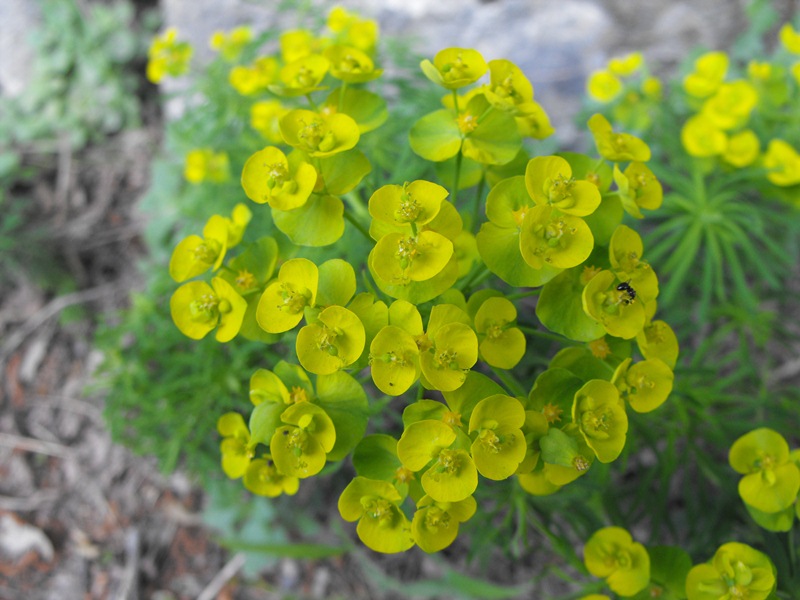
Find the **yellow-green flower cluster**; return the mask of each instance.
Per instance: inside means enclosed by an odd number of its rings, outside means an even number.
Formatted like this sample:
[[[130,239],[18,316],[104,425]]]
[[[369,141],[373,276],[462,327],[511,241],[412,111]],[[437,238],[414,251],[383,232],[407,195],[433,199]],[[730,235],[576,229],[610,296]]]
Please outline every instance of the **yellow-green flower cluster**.
[[[687,600],[721,600],[745,598],[749,600],[764,600],[771,597],[777,583],[776,570],[769,557],[748,545],[736,542],[732,542],[721,545],[709,562],[693,566],[687,575],[685,592]]]
[[[797,497],[800,492],[800,449],[790,450],[787,440],[779,433],[769,428],[758,428],[744,435],[735,441],[730,450],[729,461],[732,468],[743,476],[739,482],[738,491],[750,515],[760,526],[772,531],[788,531],[792,528],[796,514],[800,517],[800,504]]]
[[[695,112],[685,123],[681,131],[681,141],[688,155],[699,158],[719,160],[730,168],[742,168],[754,165],[765,167],[769,182],[782,188],[799,184],[800,155],[792,145],[780,137],[762,140],[750,123],[757,118],[772,119],[790,106],[791,91],[799,83],[788,78],[786,68],[776,61],[750,61],[746,69],[746,77],[725,80],[731,66],[729,57],[724,52],[709,52],[695,60],[694,71],[684,78],[684,89]],[[783,44],[791,53],[793,29],[787,23],[779,33]]]
[[[228,342],[239,333],[247,310],[247,302],[242,295],[247,289],[239,284],[239,279],[231,279],[233,273],[239,278],[253,278],[252,274],[244,270],[238,273],[227,266],[228,277],[214,277],[210,285],[203,281],[191,281],[178,288],[169,302],[173,321],[184,334],[193,339],[200,339],[216,328],[216,341]],[[245,204],[238,204],[230,217],[215,215],[210,218],[204,227],[202,236],[191,235],[183,239],[176,247],[170,259],[169,270],[171,277],[180,284],[210,271],[217,272],[223,265],[227,251],[240,243],[245,229],[251,218],[251,213]]]
[[[251,375],[249,421],[238,411],[219,418],[223,471],[257,495],[295,494],[302,480],[320,474],[328,463],[352,455],[356,475],[339,496],[338,509],[368,547],[380,552],[400,552],[416,546],[429,553],[447,548],[478,508],[476,493],[482,480],[501,481],[515,476],[533,494],[551,494],[586,472],[595,459],[608,464],[622,453],[628,429],[627,408],[643,413],[656,409],[669,395],[679,348],[669,325],[654,319],[659,286],[637,233],[621,223],[625,212],[638,219],[661,204],[662,186],[646,165],[651,150],[639,137],[615,130],[600,114],[588,121],[600,158],[570,153],[530,157],[522,147],[523,137],[542,139],[553,131],[528,79],[512,61],[486,60],[474,49],[448,48],[420,65],[427,78],[447,91],[442,109],[419,118],[408,136],[412,151],[437,164],[438,180],[364,182],[373,169],[362,141],[388,117],[385,100],[364,88],[383,74],[375,60],[377,25],[337,8],[328,17],[329,35],[321,37],[298,29],[280,37],[280,56],[262,56],[229,71],[253,126],[269,145],[248,149],[240,180],[244,193],[274,225],[274,234],[244,242],[252,210],[239,204],[230,216],[212,215],[200,235],[191,235],[176,245],[169,271],[180,286],[171,299],[172,318],[184,334],[198,340],[216,328],[216,339],[225,343],[238,335],[268,344],[284,359]],[[534,313],[520,299],[532,293],[504,294],[505,286],[541,289],[534,314],[545,328],[580,344],[559,353],[531,387],[510,372],[525,360]],[[368,416],[389,410],[389,400],[406,395],[401,430],[366,435]],[[208,149],[192,155],[191,181],[213,182],[223,160]],[[232,31],[214,42],[227,61],[239,61],[250,38]],[[458,190],[477,185],[477,208],[458,201]],[[383,409],[367,395],[373,385],[384,396]],[[620,74],[636,69],[630,59],[614,66]],[[485,221],[481,222],[482,191],[489,185]],[[343,239],[345,248],[325,249]],[[493,274],[501,281],[481,286]],[[211,272],[210,282],[194,279]],[[637,339],[636,358],[629,341]]]
[[[641,132],[649,129],[656,112],[669,119],[676,106],[688,107],[690,113],[680,128],[680,141],[685,152],[697,161],[700,171],[708,172],[717,164],[727,171],[748,168],[762,169],[770,184],[787,190],[775,190],[777,195],[796,201],[797,195],[795,186],[800,185],[800,154],[791,131],[785,125],[794,121],[796,91],[800,85],[800,63],[796,56],[800,51],[800,35],[788,22],[780,30],[779,37],[783,53],[778,52],[769,60],[752,60],[746,65],[736,65],[724,51],[707,52],[694,59],[691,70],[681,79],[681,88],[685,94],[676,105],[672,98],[662,99],[662,86],[658,79],[650,76],[642,54],[637,52],[611,59],[605,67],[592,73],[587,81],[587,93],[590,99],[605,106],[604,111],[616,122],[627,128]]]
[[[545,139],[554,132],[546,112],[534,99],[534,90],[529,80],[515,64],[505,59],[492,60],[487,63],[477,50],[464,48],[447,48],[437,53],[433,60],[423,60],[420,67],[427,78],[451,93],[443,98],[445,108],[424,116],[412,126],[409,138],[412,149],[423,158],[441,164],[441,168],[452,173],[461,171],[462,162],[470,166],[474,173],[485,171],[493,165],[506,165],[516,158],[521,149],[523,138]],[[461,93],[466,88],[480,81],[488,72],[490,81]]]
[[[268,92],[286,98],[301,96],[321,89],[320,84],[327,74],[345,83],[362,83],[378,78],[383,71],[376,67],[373,60],[378,38],[378,26],[374,21],[362,18],[337,6],[329,14],[328,25],[331,35],[318,37],[308,30],[292,30],[281,35],[279,56],[257,56],[250,64],[234,66],[230,71],[229,82],[243,96],[263,96]],[[227,60],[232,61],[237,59],[243,48],[250,40],[249,29],[237,28],[227,35],[216,33],[212,39],[212,46],[219,47]]]
[[[628,531],[619,527],[605,527],[595,532],[586,543],[584,549],[584,563],[590,574],[605,580],[606,585],[617,597],[642,599],[659,598],[682,600],[687,599],[687,576],[692,569],[692,563],[688,554],[679,548],[670,546],[655,546],[648,548],[634,540]],[[705,600],[715,600],[743,598],[748,596],[735,596],[701,596]],[[606,600],[609,596],[589,595],[581,600]]]
[[[198,184],[206,181],[214,183],[222,183],[228,180],[230,176],[229,171],[229,162],[228,155],[224,151],[216,152],[212,149],[208,148],[200,148],[190,151],[187,155],[185,161],[184,175],[187,181],[193,184]]]
[[[237,426],[235,436],[222,431],[223,419],[235,419],[227,414],[220,419],[219,430],[224,437],[221,446],[223,471],[233,479],[244,476],[245,487],[262,495],[276,496],[282,493],[293,494],[298,488],[298,480],[308,478],[320,472],[328,460],[341,460],[364,435],[367,421],[367,399],[364,390],[353,377],[342,371],[318,376],[314,385],[303,368],[280,361],[272,371],[260,368],[250,379],[250,399],[254,407],[248,425],[235,412]],[[225,468],[232,463],[236,468]],[[260,491],[252,488],[261,486]]]
[[[364,451],[353,458],[359,475],[343,492],[339,501],[340,512],[346,520],[359,521],[357,532],[364,543],[375,550],[385,552],[405,550],[416,544],[426,552],[438,551],[450,545],[457,537],[459,526],[476,512],[477,504],[473,496],[477,488],[480,476],[492,480],[508,479],[519,468],[527,454],[527,444],[522,428],[526,418],[524,407],[519,400],[502,393],[499,387],[483,376],[473,373],[467,379],[462,391],[444,392],[446,403],[423,399],[408,406],[403,413],[404,430],[399,440],[384,435],[367,437],[362,443]],[[411,521],[397,507],[407,497],[414,501],[416,509]],[[374,446],[379,446],[386,458],[383,462],[367,458]],[[371,505],[376,497],[383,499],[384,511],[363,510]],[[391,515],[391,526],[381,523]]]
[[[584,562],[591,575],[604,579],[611,590],[623,597],[631,597],[645,589],[650,581],[651,566],[648,551],[641,543],[634,542],[629,532],[619,527],[606,527],[595,532],[587,542],[584,548]]]
[[[193,51],[191,45],[187,42],[178,41],[178,31],[174,28],[169,28],[160,35],[154,38],[148,52],[148,63],[146,69],[147,78],[154,83],[160,83],[165,76],[177,77],[187,72]]]
[[[229,83],[238,93],[244,96],[252,96],[265,93],[271,85],[276,84],[280,67],[278,59],[271,56],[259,56],[250,63],[245,65],[236,65],[229,71]]]
[[[760,142],[753,130],[747,127],[751,115],[759,101],[759,94],[755,84],[746,78],[726,82],[725,78],[729,65],[729,58],[724,52],[708,52],[695,61],[695,70],[684,78],[684,91],[695,100],[698,112],[687,120],[681,131],[681,140],[687,153],[695,157],[719,157],[726,163],[737,168],[749,166],[760,156]]]
[[[603,105],[611,105],[611,114],[614,120],[628,128],[640,131],[646,130],[651,124],[653,110],[661,99],[662,93],[662,84],[658,78],[650,74],[643,56],[640,52],[632,52],[623,56],[613,57],[604,68],[593,71],[587,80],[586,89],[589,98]]]
[[[244,49],[251,41],[253,37],[252,29],[247,26],[235,27],[231,32],[215,31],[209,40],[209,44],[212,49],[219,52],[226,61],[234,61],[238,59]]]

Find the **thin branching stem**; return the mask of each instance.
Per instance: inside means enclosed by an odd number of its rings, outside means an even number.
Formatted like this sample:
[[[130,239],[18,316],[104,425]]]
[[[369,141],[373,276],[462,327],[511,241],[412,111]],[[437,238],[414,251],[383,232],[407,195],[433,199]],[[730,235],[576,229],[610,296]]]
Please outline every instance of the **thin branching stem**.
[[[371,242],[373,241],[368,231],[362,224],[358,222],[355,218],[349,211],[345,210],[343,214],[344,214],[344,218],[350,222],[365,238]]]
[[[482,175],[477,188],[475,199],[472,228],[473,233],[477,233],[479,220],[480,220],[480,211],[482,203],[482,197],[484,192],[486,177],[485,179],[485,171]]]

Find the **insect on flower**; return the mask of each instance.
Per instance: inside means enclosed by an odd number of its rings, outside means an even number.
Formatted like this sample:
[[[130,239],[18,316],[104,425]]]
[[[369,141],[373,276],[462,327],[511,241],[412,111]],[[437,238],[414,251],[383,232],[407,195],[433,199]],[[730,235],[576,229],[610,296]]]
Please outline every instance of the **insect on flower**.
[[[636,291],[630,285],[630,279],[629,281],[623,282],[617,285],[616,288],[619,291],[625,292],[628,296],[624,298],[623,297],[622,302],[627,305],[632,303],[636,297]]]

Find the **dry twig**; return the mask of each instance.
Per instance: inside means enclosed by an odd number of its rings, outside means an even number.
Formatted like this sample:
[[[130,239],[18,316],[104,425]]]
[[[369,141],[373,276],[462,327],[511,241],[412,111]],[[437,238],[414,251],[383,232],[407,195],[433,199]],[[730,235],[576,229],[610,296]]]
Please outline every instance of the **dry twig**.
[[[200,594],[197,600],[214,600],[229,580],[234,577],[244,564],[246,559],[244,553],[238,553],[223,567]]]
[[[61,458],[68,458],[73,456],[74,452],[72,448],[57,443],[0,432],[0,446],[3,446],[56,457]]]
[[[120,600],[138,600],[138,583],[140,538],[139,531],[135,528],[131,528],[126,531],[125,540],[125,558],[126,556],[125,568],[117,595]]]
[[[56,297],[33,315],[14,332],[7,339],[0,349],[0,363],[4,362],[24,341],[34,331],[48,320],[57,315],[63,310],[70,306],[96,300],[115,290],[116,285],[110,284],[104,285]]]

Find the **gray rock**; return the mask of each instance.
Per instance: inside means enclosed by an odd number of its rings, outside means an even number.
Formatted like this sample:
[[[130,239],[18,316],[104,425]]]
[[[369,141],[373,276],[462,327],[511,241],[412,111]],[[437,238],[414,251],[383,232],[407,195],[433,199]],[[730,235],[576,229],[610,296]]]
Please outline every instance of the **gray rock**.
[[[744,0],[697,0],[666,3],[661,0],[563,0],[557,3],[547,0],[496,0],[492,2],[472,0],[384,0],[343,0],[340,4],[378,21],[383,35],[413,37],[415,50],[421,55],[431,57],[440,49],[453,46],[477,48],[487,59],[507,58],[518,64],[533,82],[537,99],[549,113],[562,144],[571,144],[577,133],[572,122],[580,106],[586,80],[591,71],[602,66],[612,57],[636,50],[642,51],[654,70],[661,71],[658,64],[674,66],[692,46],[726,47],[744,26],[743,11]],[[178,27],[197,49],[199,58],[210,56],[206,43],[212,31],[250,22],[255,28],[278,27],[284,29],[302,26],[294,13],[278,13],[274,5],[256,6],[244,0],[163,0],[166,24]],[[309,4],[326,13],[333,4],[316,0]]]
[[[41,22],[41,15],[38,2],[34,2],[30,0],[3,0],[0,4],[0,95],[10,97],[16,97],[20,95],[29,81],[32,71],[31,66],[34,60],[34,49],[29,39],[31,34]]]

